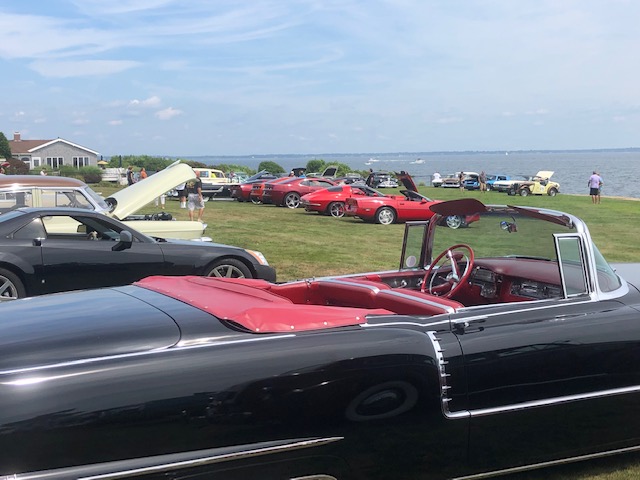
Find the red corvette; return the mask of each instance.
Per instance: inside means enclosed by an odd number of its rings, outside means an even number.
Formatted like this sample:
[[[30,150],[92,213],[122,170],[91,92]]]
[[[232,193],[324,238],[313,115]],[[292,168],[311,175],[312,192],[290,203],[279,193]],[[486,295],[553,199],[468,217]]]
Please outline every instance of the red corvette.
[[[339,218],[345,215],[345,202],[347,198],[364,196],[373,197],[385,197],[388,196],[364,184],[353,184],[349,185],[337,185],[324,189],[309,193],[303,196],[300,201],[301,206],[308,212],[316,212]]]
[[[410,221],[428,220],[435,214],[429,207],[442,201],[433,200],[418,193],[411,176],[402,171],[397,177],[408,190],[400,190],[401,195],[383,195],[376,191],[377,195],[358,195],[347,198],[345,202],[345,215],[359,218],[367,222],[373,222],[381,224],[389,224]],[[474,216],[466,216],[452,215],[447,217],[443,217],[442,222],[451,228],[457,228],[465,226],[478,219]]]
[[[279,206],[283,205],[293,209],[299,207],[301,197],[306,194],[314,191],[328,188],[335,185],[334,181],[324,178],[309,177],[305,178],[292,177],[288,177],[289,181],[274,183],[266,183],[263,194],[263,202],[273,204]]]

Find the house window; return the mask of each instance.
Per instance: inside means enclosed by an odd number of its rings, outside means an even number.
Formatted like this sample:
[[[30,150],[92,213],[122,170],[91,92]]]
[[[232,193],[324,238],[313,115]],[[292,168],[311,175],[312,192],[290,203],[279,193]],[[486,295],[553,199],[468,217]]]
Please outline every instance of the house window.
[[[63,165],[63,157],[46,157],[46,164],[50,167],[54,169],[58,169],[59,167]]]
[[[74,157],[72,158],[73,162],[73,166],[76,168],[84,167],[89,165],[89,157],[85,156],[83,157]]]
[[[33,168],[35,168],[40,167],[41,163],[41,158],[39,157],[32,157],[32,164]]]

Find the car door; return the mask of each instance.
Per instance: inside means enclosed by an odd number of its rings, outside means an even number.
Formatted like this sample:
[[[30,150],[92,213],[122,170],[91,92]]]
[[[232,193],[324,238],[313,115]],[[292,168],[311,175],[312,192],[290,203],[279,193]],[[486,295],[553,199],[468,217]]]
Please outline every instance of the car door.
[[[395,202],[395,206],[399,222],[414,220],[428,220],[434,214],[429,210],[429,206],[433,203],[415,192],[407,191],[405,196],[395,196],[398,200]]]
[[[572,267],[563,267],[561,272],[565,282],[565,298],[534,302],[505,304],[452,315],[452,325],[461,346],[465,376],[450,380],[457,385],[465,385],[467,389],[467,406],[459,404],[447,413],[452,418],[470,418],[470,459],[474,470],[487,471],[623,448],[640,442],[640,313],[630,305],[639,305],[639,292],[622,289],[619,297],[609,296],[598,299],[587,275],[575,274],[583,271],[574,263]],[[575,244],[577,240],[565,236],[566,242]]]
[[[130,248],[119,250],[112,249],[118,243],[122,229],[119,225],[100,215],[89,216],[77,215],[42,216],[42,222],[47,236],[38,241],[42,251],[43,293],[48,293],[78,289],[93,288],[127,284],[150,275],[162,274],[166,271],[164,258],[161,248],[154,242],[149,242],[135,234]]]

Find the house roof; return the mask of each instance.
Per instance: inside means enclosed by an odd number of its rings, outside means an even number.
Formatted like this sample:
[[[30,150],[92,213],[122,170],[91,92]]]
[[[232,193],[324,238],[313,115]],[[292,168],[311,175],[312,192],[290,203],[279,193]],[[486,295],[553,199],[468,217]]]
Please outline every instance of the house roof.
[[[88,148],[68,141],[60,138],[50,140],[8,140],[12,155],[29,154],[36,153],[38,150],[56,143],[63,143],[84,150],[93,154],[98,155],[99,153]]]

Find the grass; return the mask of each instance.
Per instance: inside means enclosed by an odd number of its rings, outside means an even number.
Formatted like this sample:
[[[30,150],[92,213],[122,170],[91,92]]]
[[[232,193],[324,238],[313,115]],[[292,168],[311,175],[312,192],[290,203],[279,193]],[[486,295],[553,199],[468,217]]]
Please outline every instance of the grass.
[[[338,219],[269,205],[256,205],[231,201],[211,201],[206,203],[204,219],[208,226],[206,234],[218,242],[261,251],[277,270],[279,281],[327,275],[392,269],[397,268],[404,229],[402,225],[376,225],[349,218]],[[465,197],[475,197],[488,204],[513,204],[549,208],[574,214],[586,221],[596,245],[610,262],[638,261],[640,257],[640,244],[635,236],[640,230],[635,223],[640,202],[626,199],[603,197],[601,205],[593,205],[589,196],[561,195],[552,198],[547,196],[513,197],[497,192],[461,192],[457,189],[421,187],[420,191],[427,196],[443,200]],[[625,480],[640,478],[640,453],[621,456],[547,469],[508,477],[515,480],[547,479],[552,480]],[[166,209],[178,219],[188,219],[187,211],[179,208],[179,202],[168,199]],[[106,197],[113,187],[97,187]],[[158,211],[151,203],[143,208],[145,212]]]
[[[271,205],[256,205],[231,201],[208,201],[206,205],[204,219],[208,226],[206,234],[218,242],[261,251],[277,269],[279,281],[334,274],[352,273],[397,268],[404,227],[400,225],[385,226],[365,223],[358,219],[346,218],[339,219]],[[559,195],[553,198],[546,196],[514,197],[496,192],[461,192],[457,189],[421,187],[421,193],[433,198],[444,200],[465,196],[478,198],[486,203],[528,205],[555,209],[571,213],[585,220],[597,245],[607,259],[612,262],[634,261],[640,258],[640,243],[636,241],[636,217],[640,204],[636,201],[604,197],[601,205],[593,205],[589,196]],[[188,219],[187,210],[179,208],[179,202],[167,199],[167,210],[178,219]],[[158,211],[151,203],[144,208],[145,212]],[[108,187],[101,187],[102,194],[108,195]]]

